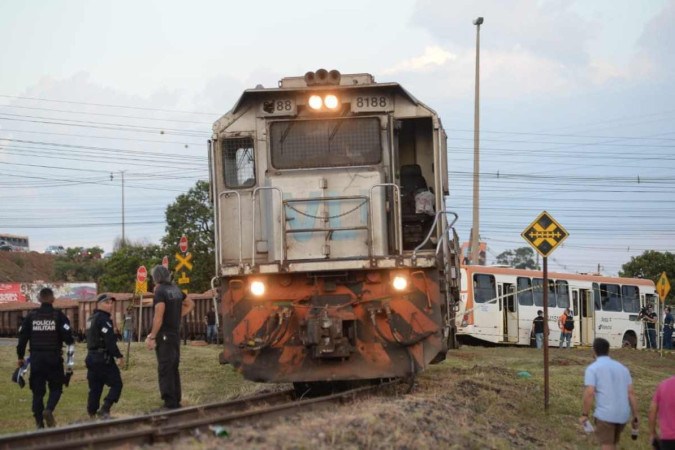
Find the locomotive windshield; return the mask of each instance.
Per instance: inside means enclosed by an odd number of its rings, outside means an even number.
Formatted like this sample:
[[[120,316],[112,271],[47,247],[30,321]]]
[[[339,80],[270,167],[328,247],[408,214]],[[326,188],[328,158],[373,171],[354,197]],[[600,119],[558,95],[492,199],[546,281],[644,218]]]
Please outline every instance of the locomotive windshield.
[[[373,117],[365,118],[336,118],[316,120],[277,121],[271,124],[271,145],[272,165],[278,169],[287,169],[331,167],[373,165],[380,163],[382,154],[379,118]]]

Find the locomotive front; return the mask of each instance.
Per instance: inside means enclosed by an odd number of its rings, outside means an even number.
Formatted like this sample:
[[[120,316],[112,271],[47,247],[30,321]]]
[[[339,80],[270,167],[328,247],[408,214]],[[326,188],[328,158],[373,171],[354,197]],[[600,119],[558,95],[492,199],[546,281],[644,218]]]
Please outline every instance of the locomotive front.
[[[385,378],[408,376],[443,358],[455,341],[454,312],[459,290],[456,236],[444,201],[448,191],[445,135],[437,115],[396,83],[376,83],[370,74],[346,74],[323,70],[281,80],[278,88],[257,88],[245,91],[234,107],[214,124],[210,150],[211,181],[216,229],[216,265],[224,340],[221,362],[233,364],[248,379],[258,381],[299,382]]]

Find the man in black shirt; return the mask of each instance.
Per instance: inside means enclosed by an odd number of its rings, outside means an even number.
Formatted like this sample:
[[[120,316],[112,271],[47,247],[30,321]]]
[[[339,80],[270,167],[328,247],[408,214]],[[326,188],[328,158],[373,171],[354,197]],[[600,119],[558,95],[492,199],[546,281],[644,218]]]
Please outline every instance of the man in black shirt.
[[[536,341],[536,345],[537,349],[541,349],[543,347],[544,333],[544,320],[543,313],[541,310],[537,310],[537,316],[533,321],[533,329]]]
[[[24,363],[24,358],[27,345],[30,341],[31,366],[29,384],[33,394],[32,411],[38,428],[44,428],[45,424],[49,427],[54,427],[56,423],[53,414],[61,396],[64,383],[66,379],[62,354],[62,348],[64,341],[68,346],[68,371],[72,373],[74,350],[74,340],[68,318],[59,310],[53,308],[54,294],[50,288],[43,288],[39,293],[39,299],[41,306],[27,315],[19,330],[19,339],[17,347],[18,360],[17,364],[20,368]],[[45,409],[44,400],[48,384],[49,388],[49,396]]]
[[[647,307],[647,311],[642,320],[645,322],[645,336],[648,349],[657,349],[656,330],[657,314],[653,311],[653,307],[650,303]]]
[[[97,415],[102,418],[109,418],[111,406],[119,400],[123,385],[119,368],[115,364],[115,359],[121,368],[124,364],[124,358],[118,347],[110,313],[113,307],[114,297],[102,293],[97,299],[97,308],[88,321],[87,338],[88,354],[85,361],[88,370],[87,377],[89,388],[87,407],[88,414],[93,418]],[[99,411],[100,399],[105,385],[110,386],[109,391],[100,410]]]
[[[152,277],[155,284],[153,304],[154,314],[151,331],[146,340],[146,344],[149,350],[155,349],[158,363],[158,378],[161,397],[164,402],[164,407],[168,409],[179,408],[182,396],[179,371],[180,349],[180,337],[179,333],[181,318],[192,311],[194,304],[177,286],[171,283],[171,275],[168,269],[160,264],[152,269]]]

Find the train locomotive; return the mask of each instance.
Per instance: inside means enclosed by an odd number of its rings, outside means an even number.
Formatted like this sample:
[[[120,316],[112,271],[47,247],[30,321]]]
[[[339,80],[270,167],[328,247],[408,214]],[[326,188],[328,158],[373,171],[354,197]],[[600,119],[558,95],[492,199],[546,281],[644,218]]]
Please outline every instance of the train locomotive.
[[[300,76],[283,78],[275,88],[256,87],[245,91],[231,110],[216,121],[208,148],[216,241],[216,277],[224,342],[220,362],[232,364],[249,380],[264,382],[317,382],[408,377],[445,358],[449,349],[456,346],[455,314],[459,297],[459,242],[453,226],[458,216],[446,209],[448,179],[445,131],[437,114],[396,83],[377,83],[371,74],[347,74],[322,69]]]

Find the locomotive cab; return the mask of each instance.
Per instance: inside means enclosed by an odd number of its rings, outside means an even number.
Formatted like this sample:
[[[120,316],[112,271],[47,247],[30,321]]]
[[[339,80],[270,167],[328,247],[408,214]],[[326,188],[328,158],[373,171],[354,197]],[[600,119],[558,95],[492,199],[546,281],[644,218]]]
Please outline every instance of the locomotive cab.
[[[225,339],[222,360],[239,367],[247,378],[264,381],[308,381],[402,376],[425,367],[430,361],[442,359],[454,340],[454,306],[459,288],[456,236],[452,227],[454,214],[446,210],[445,199],[448,189],[445,135],[438,115],[395,83],[377,83],[370,74],[345,74],[321,69],[301,77],[282,78],[277,88],[246,90],[235,106],[215,123],[210,148],[211,183],[216,227],[216,263]]]

